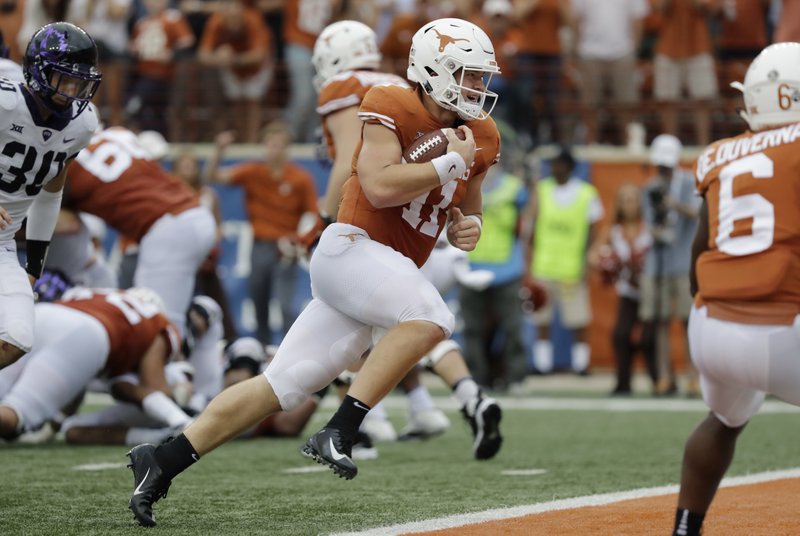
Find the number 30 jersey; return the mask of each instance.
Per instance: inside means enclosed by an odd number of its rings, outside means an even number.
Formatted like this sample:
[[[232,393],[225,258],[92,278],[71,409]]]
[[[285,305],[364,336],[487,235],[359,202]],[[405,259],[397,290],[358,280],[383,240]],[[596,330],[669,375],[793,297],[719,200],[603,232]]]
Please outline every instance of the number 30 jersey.
[[[11,240],[20,227],[34,198],[44,186],[58,175],[64,168],[88,143],[98,124],[96,113],[91,105],[72,121],[53,116],[45,120],[40,115],[34,99],[22,85],[0,77],[0,206],[11,215],[12,223],[0,232],[0,243]]]
[[[342,202],[338,214],[337,221],[350,224],[364,229],[372,239],[391,247],[414,261],[418,267],[423,265],[430,254],[445,223],[448,209],[459,204],[465,195],[469,178],[480,175],[496,162],[500,149],[500,136],[494,121],[490,118],[466,122],[467,126],[472,130],[477,149],[472,166],[463,177],[433,189],[405,205],[378,209],[369,202],[362,190],[356,172],[356,164],[361,148],[360,143],[353,158],[353,174],[344,185]],[[374,86],[367,92],[361,104],[358,115],[365,123],[381,125],[393,131],[397,138],[403,151],[417,138],[429,132],[446,127],[426,110],[417,89],[393,86]]]
[[[760,324],[791,324],[800,310],[800,123],[755,133],[750,132],[714,143],[703,152],[698,160],[696,174],[698,191],[705,197],[708,209],[709,250],[700,255],[696,267],[699,291],[695,303],[709,305],[709,316],[738,322]]]

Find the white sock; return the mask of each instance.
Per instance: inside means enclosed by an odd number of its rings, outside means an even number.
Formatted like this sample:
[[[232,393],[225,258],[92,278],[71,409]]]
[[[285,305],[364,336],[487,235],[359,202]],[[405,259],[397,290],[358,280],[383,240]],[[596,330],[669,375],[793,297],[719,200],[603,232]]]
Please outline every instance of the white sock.
[[[161,391],[155,391],[145,396],[142,402],[142,408],[145,413],[152,418],[164,423],[169,427],[184,425],[190,421],[191,419],[174,401]]]
[[[125,440],[125,445],[137,445],[145,443],[149,443],[157,445],[172,432],[172,428],[139,428],[133,427],[128,429]]]
[[[459,381],[453,392],[454,395],[462,407],[466,405],[468,401],[478,397],[480,393],[480,389],[478,385],[470,376]]]
[[[413,414],[423,411],[435,409],[435,405],[427,389],[424,385],[420,385],[407,393],[410,413]]]
[[[384,406],[383,401],[379,401],[367,414],[365,419],[369,419],[388,420],[388,416]]]
[[[588,369],[590,362],[590,347],[588,343],[584,342],[578,342],[573,344],[572,349],[572,369],[577,372],[581,372]]]
[[[537,340],[534,347],[534,355],[533,357],[534,365],[539,372],[546,373],[551,372],[553,368],[553,351],[551,342],[548,340]]]

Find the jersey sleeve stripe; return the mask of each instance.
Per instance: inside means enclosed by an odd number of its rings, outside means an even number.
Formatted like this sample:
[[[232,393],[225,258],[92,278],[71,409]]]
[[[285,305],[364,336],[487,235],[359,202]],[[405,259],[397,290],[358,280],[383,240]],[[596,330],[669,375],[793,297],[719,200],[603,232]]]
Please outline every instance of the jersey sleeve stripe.
[[[372,112],[359,112],[358,115],[361,120],[367,122],[376,120],[385,126],[394,130],[397,130],[393,119],[390,117]]]
[[[352,94],[345,97],[337,99],[334,99],[321,106],[317,107],[317,113],[323,116],[328,115],[336,111],[346,108],[358,105],[361,101],[361,98],[357,94]]]

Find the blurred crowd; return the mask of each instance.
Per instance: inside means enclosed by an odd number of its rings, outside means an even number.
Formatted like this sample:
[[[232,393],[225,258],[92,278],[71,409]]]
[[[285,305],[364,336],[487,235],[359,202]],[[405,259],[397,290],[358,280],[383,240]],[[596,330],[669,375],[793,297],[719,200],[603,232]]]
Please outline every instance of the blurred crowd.
[[[256,142],[262,125],[279,117],[289,122],[293,143],[314,142],[319,121],[314,109],[312,50],[316,37],[329,22],[346,19],[362,21],[376,30],[385,64],[382,69],[404,76],[411,36],[423,22],[449,15],[470,20],[482,27],[493,40],[503,74],[492,82],[500,97],[495,117],[508,121],[530,147],[547,142],[627,144],[637,149],[660,132],[677,135],[688,143],[700,145],[738,130],[738,95],[728,84],[742,79],[747,63],[769,42],[800,40],[800,0],[417,0],[1,0],[0,26],[11,49],[11,59],[18,59],[33,30],[50,21],[66,20],[84,27],[99,43],[104,81],[96,101],[107,124],[160,131],[172,142],[211,141],[218,132],[234,128],[238,142]]]

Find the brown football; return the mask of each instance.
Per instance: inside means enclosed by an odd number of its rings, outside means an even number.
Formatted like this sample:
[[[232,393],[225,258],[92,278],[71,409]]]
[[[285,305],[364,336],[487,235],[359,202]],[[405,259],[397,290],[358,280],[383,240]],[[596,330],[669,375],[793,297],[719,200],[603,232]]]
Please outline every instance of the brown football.
[[[446,136],[442,129],[437,129],[419,137],[406,148],[403,153],[404,162],[409,163],[419,163],[428,162],[435,158],[444,155],[447,151],[448,141]],[[463,140],[467,136],[460,130],[454,130],[458,138]]]

